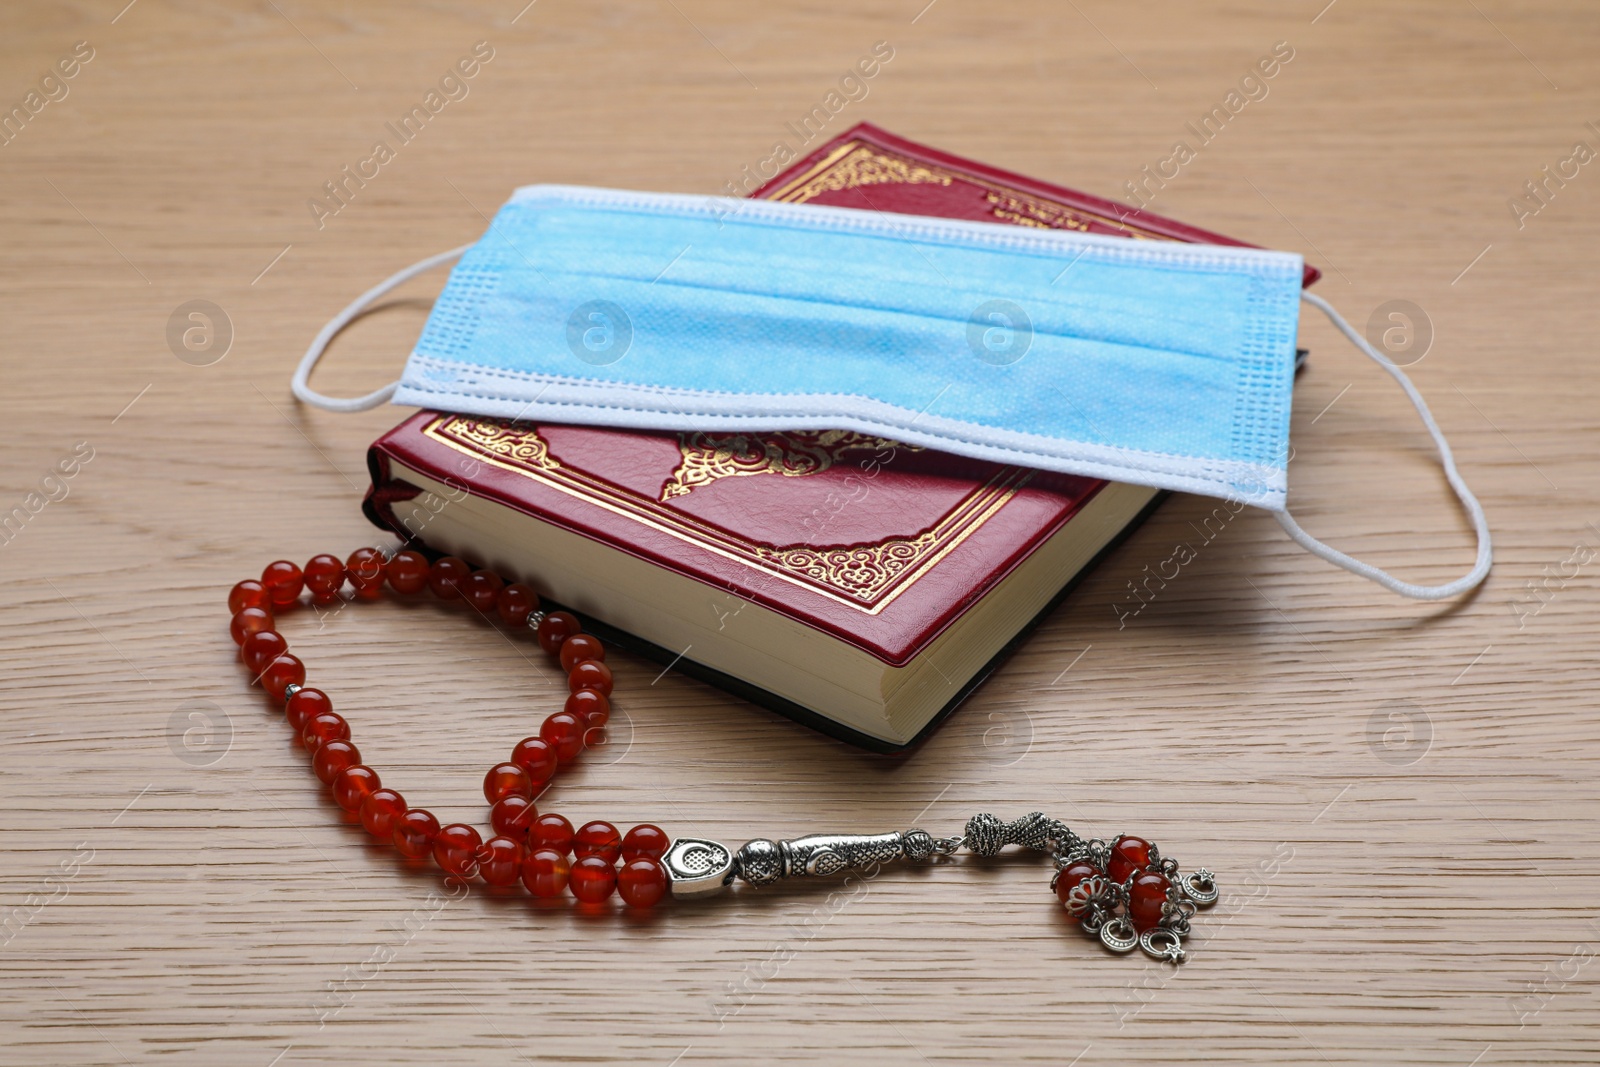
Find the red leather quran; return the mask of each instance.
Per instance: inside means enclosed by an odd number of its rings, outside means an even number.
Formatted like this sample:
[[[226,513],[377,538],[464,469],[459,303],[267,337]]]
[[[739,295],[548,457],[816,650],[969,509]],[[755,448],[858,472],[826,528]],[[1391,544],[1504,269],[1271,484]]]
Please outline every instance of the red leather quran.
[[[423,410],[376,441],[368,454],[373,486],[363,506],[371,520],[407,539],[525,579],[603,636],[863,747],[889,752],[912,743],[956,707],[1091,564],[1157,502],[1156,490],[962,458],[837,429],[778,433],[658,433],[496,420]],[[1239,242],[936,152],[862,124],[826,144],[753,194],[776,199],[1185,241]]]

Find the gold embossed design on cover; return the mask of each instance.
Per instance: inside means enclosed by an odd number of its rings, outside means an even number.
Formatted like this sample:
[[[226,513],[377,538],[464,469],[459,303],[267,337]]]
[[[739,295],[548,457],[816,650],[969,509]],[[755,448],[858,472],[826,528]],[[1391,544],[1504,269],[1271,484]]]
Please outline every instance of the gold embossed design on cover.
[[[1088,221],[1078,214],[1058,204],[1020,195],[1011,195],[992,192],[985,195],[994,215],[1020,225],[1049,229],[1072,229],[1088,233],[1089,227]]]
[[[825,548],[796,547],[774,548],[758,545],[756,551],[763,559],[793,571],[799,572],[834,586],[848,589],[864,599],[873,595],[892,581],[907,568],[915,565],[921,555],[937,540],[937,531],[930,530],[913,539],[892,539],[872,545]]]
[[[550,452],[548,443],[532,425],[446,414],[433,419],[421,432],[427,437],[455,451],[535,481],[666,534],[873,616],[879,613],[919,577],[967,539],[1033,478],[1031,470],[1010,466],[1000,468],[984,485],[975,488],[927,529],[907,537],[887,539],[877,544],[839,545],[767,545],[754,542],[639,493],[626,490],[588,472],[566,466]]]
[[[802,477],[826,471],[851,451],[922,451],[922,446],[908,446],[891,439],[844,430],[778,432],[766,435],[735,433],[686,432],[678,435],[682,460],[663,486],[659,499],[664,502],[724,478],[770,474],[788,477]]]
[[[884,153],[853,142],[846,152],[825,169],[816,174],[793,194],[782,198],[798,203],[811,199],[821,193],[881,184],[936,184],[948,186],[954,175],[939,168],[929,167],[900,156]]]
[[[992,215],[1006,221],[1039,228],[1066,228],[1087,231],[1089,219],[1139,239],[1176,240],[1131,223],[1122,218],[1091,212],[1021,192],[978,175],[955,171],[854,140],[844,143],[767,199],[803,204],[821,193],[891,183],[948,185],[955,181],[984,188]]]

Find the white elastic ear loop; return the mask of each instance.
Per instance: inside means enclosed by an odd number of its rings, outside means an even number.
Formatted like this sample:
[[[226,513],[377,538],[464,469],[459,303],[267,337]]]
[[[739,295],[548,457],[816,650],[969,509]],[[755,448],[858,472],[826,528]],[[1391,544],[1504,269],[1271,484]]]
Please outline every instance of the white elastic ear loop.
[[[1489,572],[1492,561],[1491,537],[1485,514],[1479,502],[1458,472],[1450,448],[1421,395],[1401,369],[1352,328],[1330,304],[1311,293],[1302,292],[1301,299],[1321,310],[1348,339],[1395,378],[1410,399],[1435,443],[1448,481],[1474,524],[1477,538],[1477,558],[1473,569],[1462,577],[1443,585],[1425,586],[1402,581],[1382,570],[1339,551],[1307,534],[1286,511],[1273,512],[1278,522],[1292,538],[1309,552],[1404,596],[1422,600],[1441,600],[1455,597],[1479,585]]]
[[[366,410],[384,403],[394,395],[399,383],[395,382],[364,396],[353,398],[335,398],[318,393],[309,387],[309,376],[334,336],[377,299],[417,275],[459,258],[472,246],[469,244],[422,260],[400,271],[360,296],[324,326],[306,351],[291,380],[291,388],[295,396],[303,402],[327,410],[346,413]]]

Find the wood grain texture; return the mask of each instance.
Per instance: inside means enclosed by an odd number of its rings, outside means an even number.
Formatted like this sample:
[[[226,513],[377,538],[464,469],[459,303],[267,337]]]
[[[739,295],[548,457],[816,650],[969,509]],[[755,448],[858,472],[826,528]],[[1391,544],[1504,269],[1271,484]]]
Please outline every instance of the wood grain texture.
[[[954,0],[754,6],[729,2],[352,3],[86,0],[10,7],[0,17],[0,103],[9,108],[82,39],[96,54],[0,153],[2,513],[18,506],[80,441],[94,457],[1,548],[0,1061],[8,1064],[627,1063],[871,1062],[1556,1064],[1600,1060],[1596,662],[1600,488],[1594,349],[1598,174],[1584,166],[1519,226],[1506,201],[1581,141],[1600,147],[1594,10],[1580,2],[993,4]],[[361,289],[416,258],[472,239],[514,186],[539,180],[711,193],[755,167],[880,39],[895,55],[825,130],[863,119],[954,152],[1115,197],[1281,40],[1295,57],[1155,198],[1155,210],[1310,258],[1328,272],[1319,289],[1358,324],[1389,299],[1425,308],[1436,341],[1414,371],[1494,524],[1498,565],[1480,594],[1448,607],[1408,603],[1303,554],[1261,513],[1232,518],[1136,617],[1117,620],[1130,582],[1197,538],[1210,504],[1173,498],[924,749],[901,761],[861,755],[653,665],[614,656],[626,725],[608,753],[560,780],[549,799],[568,813],[723,838],[921,825],[947,833],[975,811],[1049,810],[1092,834],[1143,829],[1186,864],[1217,869],[1230,895],[1209,917],[1182,972],[1107,955],[1066,928],[1040,863],[1019,859],[889,871],[852,893],[821,884],[633,915],[586,916],[479,893],[438,906],[439,873],[406,869],[338,818],[275,714],[244,684],[225,631],[224,592],[271,559],[349,550],[375,537],[357,511],[364,447],[398,412],[337,416],[298,408],[285,383],[318,326]],[[481,819],[480,774],[553,705],[560,681],[538,654],[433,608],[381,603],[285,626],[387,780],[447,818]],[[1296,391],[1293,507],[1313,533],[1417,580],[1443,581],[1468,566],[1470,537],[1404,398],[1321,322],[1306,324],[1312,362]],[[437,278],[418,281],[340,340],[319,385],[349,395],[390,379],[423,321]],[[495,51],[478,76],[319,229],[306,205],[482,39]],[[168,318],[187,300],[212,300],[232,322],[232,349],[209,367],[174,358]],[[181,738],[196,700],[228,736]]]

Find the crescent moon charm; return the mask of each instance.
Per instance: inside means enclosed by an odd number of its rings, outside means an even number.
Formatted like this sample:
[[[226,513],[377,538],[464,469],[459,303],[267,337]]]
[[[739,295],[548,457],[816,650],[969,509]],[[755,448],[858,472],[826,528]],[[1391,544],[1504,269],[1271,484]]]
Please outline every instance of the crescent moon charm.
[[[1157,927],[1144,932],[1139,939],[1139,945],[1147,954],[1156,959],[1179,963],[1185,960],[1186,954],[1181,945],[1181,938],[1171,930]]]
[[[1140,944],[1140,938],[1127,920],[1119,917],[1105,921],[1100,927],[1099,936],[1103,944],[1112,951],[1121,954],[1129,952]]]
[[[1217,902],[1219,891],[1212,872],[1204,868],[1200,868],[1181,879],[1179,885],[1184,895],[1198,906],[1208,906]]]

